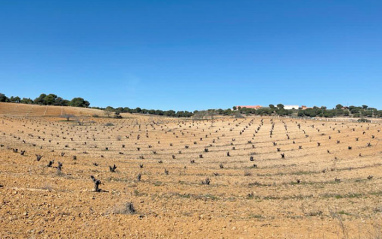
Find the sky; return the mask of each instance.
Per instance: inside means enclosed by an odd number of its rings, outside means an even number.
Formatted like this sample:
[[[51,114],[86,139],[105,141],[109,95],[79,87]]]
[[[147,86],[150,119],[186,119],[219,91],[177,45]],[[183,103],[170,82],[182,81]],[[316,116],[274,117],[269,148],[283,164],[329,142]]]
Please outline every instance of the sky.
[[[90,102],[90,106],[107,107],[105,106],[171,110],[227,109],[235,105],[267,105],[272,104],[322,106],[333,108],[336,104],[374,107],[382,110],[382,0],[321,0],[317,1],[299,0],[191,0],[187,1],[171,0],[164,1],[144,0],[114,1],[89,0],[41,1],[0,0],[0,92],[8,96],[20,96],[34,99],[42,93],[48,94],[52,93],[69,100],[75,97],[81,97]]]

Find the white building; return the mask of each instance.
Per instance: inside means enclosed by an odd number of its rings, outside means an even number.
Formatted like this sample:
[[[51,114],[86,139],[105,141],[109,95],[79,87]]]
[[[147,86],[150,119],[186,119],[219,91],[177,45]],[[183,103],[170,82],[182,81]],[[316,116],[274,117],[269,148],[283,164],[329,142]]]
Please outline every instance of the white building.
[[[288,110],[295,109],[299,109],[299,105],[284,105],[284,109]]]

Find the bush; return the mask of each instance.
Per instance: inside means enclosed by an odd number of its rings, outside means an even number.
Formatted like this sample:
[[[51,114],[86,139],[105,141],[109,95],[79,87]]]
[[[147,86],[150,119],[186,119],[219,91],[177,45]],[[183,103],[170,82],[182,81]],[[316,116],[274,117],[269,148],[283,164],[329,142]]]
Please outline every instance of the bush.
[[[128,202],[128,203],[121,205],[117,206],[113,209],[113,213],[118,214],[135,214],[136,212],[136,210],[131,202]]]
[[[356,120],[359,122],[363,122],[370,123],[371,121],[367,119],[363,118]]]
[[[122,117],[119,112],[115,112],[114,117],[114,118],[118,119],[122,119]]]

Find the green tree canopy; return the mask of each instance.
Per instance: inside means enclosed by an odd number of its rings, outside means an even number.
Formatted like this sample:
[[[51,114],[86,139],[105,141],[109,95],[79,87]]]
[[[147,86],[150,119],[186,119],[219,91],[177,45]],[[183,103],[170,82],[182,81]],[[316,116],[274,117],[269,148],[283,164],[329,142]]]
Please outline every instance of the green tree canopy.
[[[16,96],[17,97],[11,96],[9,100],[10,100],[10,102],[16,103],[20,103],[21,100],[20,97]]]
[[[44,98],[44,104],[47,105],[54,105],[55,102],[57,98],[57,95],[53,94],[48,94],[50,95],[46,95]]]
[[[29,98],[22,98],[20,102],[20,103],[29,104],[33,104],[33,100]]]
[[[45,98],[47,95],[43,93],[41,94],[40,95],[40,96],[34,99],[34,103],[37,104],[45,104]]]
[[[91,104],[89,102],[80,97],[75,97],[77,98],[73,98],[70,102],[69,105],[75,107],[87,107]]]

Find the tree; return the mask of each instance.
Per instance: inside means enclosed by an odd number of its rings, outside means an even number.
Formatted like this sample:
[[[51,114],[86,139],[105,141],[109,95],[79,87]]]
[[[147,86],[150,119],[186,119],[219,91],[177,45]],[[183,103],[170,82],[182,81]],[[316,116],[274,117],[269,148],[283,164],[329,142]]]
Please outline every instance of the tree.
[[[22,99],[21,99],[20,103],[29,104],[33,104],[33,100],[29,98],[24,98]]]
[[[358,118],[362,115],[359,113],[354,113],[353,116],[354,118]]]
[[[64,99],[60,97],[57,97],[55,100],[54,105],[63,106],[68,106],[70,102],[69,101]]]
[[[184,117],[189,117],[193,116],[193,113],[188,111],[185,111],[184,113]]]
[[[0,93],[0,102],[8,102],[9,101],[8,97],[5,96],[5,94]]]
[[[55,102],[57,98],[57,95],[53,94],[50,94],[44,97],[44,104],[49,105],[54,105]]]
[[[362,105],[362,108],[366,110],[368,107],[367,105]]]
[[[282,116],[287,115],[287,111],[284,109],[280,109],[278,110],[277,111],[277,115]]]
[[[119,112],[115,112],[114,114],[114,118],[118,119],[122,119],[123,118],[120,114]]]
[[[337,104],[336,107],[336,109],[342,109],[343,107],[343,105],[339,104]]]
[[[363,114],[363,116],[370,117],[372,117],[372,111],[364,111]]]
[[[128,113],[132,113],[132,109],[131,109],[128,107],[124,107],[123,110],[123,112]]]
[[[107,117],[110,117],[111,114],[114,110],[114,108],[110,106],[107,106],[105,109],[105,115],[106,113]]]
[[[231,115],[232,114],[232,110],[230,108],[226,109],[223,113],[225,115]]]
[[[150,109],[148,112],[149,114],[154,115],[155,114],[155,110],[154,109]]]
[[[280,109],[284,109],[284,105],[282,104],[277,104],[277,108]]]
[[[346,112],[342,109],[336,109],[334,113],[335,113],[336,116],[340,116],[344,115],[344,112]]]
[[[11,96],[9,99],[10,102],[16,103],[20,103],[21,100],[20,97],[16,96],[16,97]]]
[[[164,115],[164,111],[162,110],[155,110],[155,115]]]
[[[273,110],[275,109],[275,106],[273,104],[269,104],[269,108]]]
[[[45,104],[45,98],[47,95],[43,93],[41,94],[40,95],[40,96],[34,99],[34,103],[37,104],[41,104],[39,105],[44,104]]]
[[[324,117],[327,118],[332,118],[334,115],[332,111],[327,111],[324,113]]]
[[[351,108],[350,112],[353,114],[358,114],[360,112],[360,108],[358,107],[355,107]]]
[[[71,120],[69,119],[75,117],[75,115],[71,114],[64,114],[62,115],[61,116],[61,117],[66,119],[67,121]]]
[[[241,111],[236,111],[234,115],[236,119],[237,118],[244,118],[244,116],[239,112]]]
[[[167,110],[169,111],[165,111],[165,115],[170,117],[174,117],[175,115],[175,111],[173,110]]]
[[[70,102],[69,105],[75,107],[87,107],[91,104],[89,102],[80,97],[75,97],[77,98],[73,98]]]
[[[214,119],[216,115],[216,111],[213,109],[209,109],[207,112],[206,116],[209,116],[211,120],[215,120]]]
[[[207,114],[207,111],[203,110],[204,111],[199,111],[195,110],[194,113],[193,118],[196,119],[200,120],[205,118]]]
[[[121,107],[117,107],[116,109],[115,107],[115,112],[122,113],[124,112],[124,109]]]
[[[235,111],[237,110],[237,107],[235,106],[234,105],[232,109]]]

